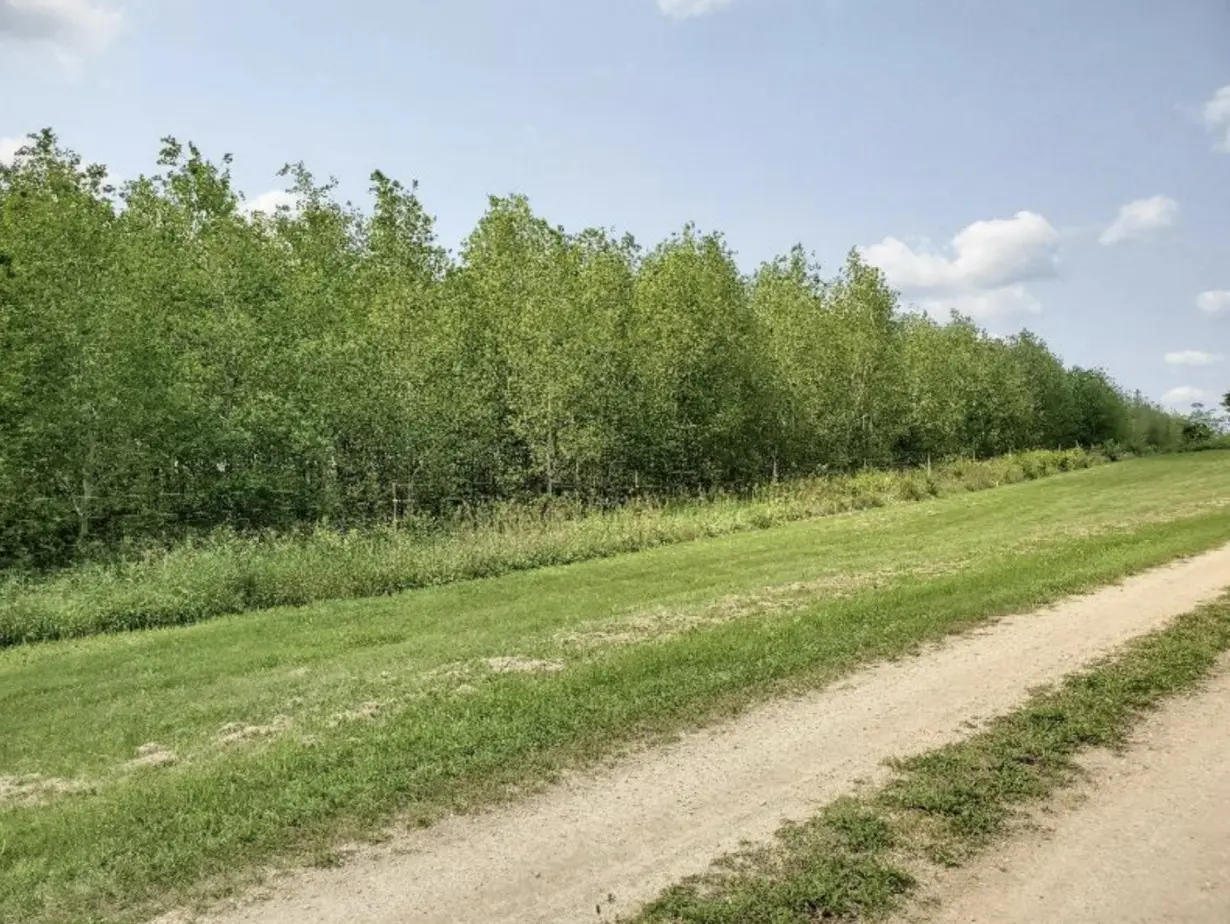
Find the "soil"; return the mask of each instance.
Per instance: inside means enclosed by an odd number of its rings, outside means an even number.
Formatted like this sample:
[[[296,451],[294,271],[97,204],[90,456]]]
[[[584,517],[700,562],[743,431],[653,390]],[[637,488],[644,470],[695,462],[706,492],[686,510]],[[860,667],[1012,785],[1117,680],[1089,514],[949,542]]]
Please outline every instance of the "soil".
[[[1123,755],[1100,754],[1085,763],[1091,775],[1076,807],[1069,800],[1031,836],[1013,838],[1005,847],[942,883],[932,898],[940,910],[911,915],[908,920],[952,924],[1029,924],[1039,921],[1069,921],[1087,924],[1225,924],[1230,921],[1230,698],[1230,663],[1228,659],[1214,682],[1197,697],[1174,700],[1148,720],[1131,748]]]

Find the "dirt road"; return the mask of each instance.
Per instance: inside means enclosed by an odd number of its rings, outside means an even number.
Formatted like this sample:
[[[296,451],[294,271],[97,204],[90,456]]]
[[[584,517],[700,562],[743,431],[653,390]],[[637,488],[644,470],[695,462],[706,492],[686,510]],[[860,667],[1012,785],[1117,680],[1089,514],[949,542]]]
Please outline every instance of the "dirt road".
[[[1102,755],[1086,764],[1092,775],[1083,805],[1059,815],[1048,834],[1021,837],[940,887],[940,913],[913,915],[910,920],[949,924],[1027,924],[1040,921],[1118,924],[1225,924],[1230,921],[1230,661],[1226,661],[1216,681],[1198,697],[1174,700],[1147,722],[1127,756]]]
[[[1012,617],[911,658],[871,667],[816,695],[768,704],[720,727],[690,734],[671,746],[635,756],[600,774],[576,777],[522,803],[476,817],[454,819],[356,857],[339,869],[297,873],[279,885],[270,900],[239,907],[212,919],[220,924],[298,924],[304,922],[362,924],[526,924],[608,920],[629,912],[679,878],[704,869],[713,858],[747,840],[768,838],[783,820],[802,818],[863,780],[880,779],[883,759],[929,749],[961,737],[969,723],[1007,711],[1022,701],[1032,687],[1058,679],[1131,638],[1158,627],[1230,586],[1230,551],[1228,547],[1033,614]]]

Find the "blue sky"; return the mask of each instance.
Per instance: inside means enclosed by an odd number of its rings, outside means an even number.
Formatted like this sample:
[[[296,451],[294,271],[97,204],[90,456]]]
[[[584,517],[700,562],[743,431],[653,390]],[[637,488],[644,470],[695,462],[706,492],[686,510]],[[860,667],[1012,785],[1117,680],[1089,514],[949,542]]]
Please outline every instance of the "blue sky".
[[[910,303],[940,314],[956,307],[998,334],[1029,326],[1072,363],[1104,366],[1123,384],[1180,407],[1230,390],[1230,5],[1224,0],[1082,0],[858,0],[352,0],[343,4],[313,0],[0,0],[0,157],[28,131],[51,125],[65,143],[124,178],[151,171],[162,135],[197,141],[210,157],[234,152],[236,179],[253,202],[277,189],[280,164],[302,158],[318,176],[336,175],[343,195],[363,203],[370,169],[418,180],[446,244],[455,248],[485,208],[487,194],[526,193],[540,214],[568,228],[611,226],[650,244],[689,222],[724,233],[747,269],[800,241],[831,271],[854,245],[881,266]]]

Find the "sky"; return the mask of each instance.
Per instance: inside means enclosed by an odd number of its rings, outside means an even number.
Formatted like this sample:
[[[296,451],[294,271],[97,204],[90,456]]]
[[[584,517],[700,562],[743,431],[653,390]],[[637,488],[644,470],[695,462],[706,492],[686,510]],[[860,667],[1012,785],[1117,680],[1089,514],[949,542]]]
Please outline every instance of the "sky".
[[[415,180],[445,244],[455,250],[486,208],[488,195],[526,194],[539,214],[571,231],[601,225],[653,244],[689,223],[723,233],[747,271],[800,242],[832,273],[853,247],[882,269],[908,305],[944,318],[957,309],[998,335],[1029,327],[1071,364],[1104,367],[1124,386],[1180,409],[1230,392],[1230,0],[1029,0],[348,0],[0,0],[0,158],[10,157],[25,133],[51,126],[65,144],[124,179],[153,171],[161,137],[195,141],[211,159],[234,153],[233,175],[253,208],[279,201],[278,167],[302,159],[319,178],[338,177],[340,196],[365,205],[371,170]]]

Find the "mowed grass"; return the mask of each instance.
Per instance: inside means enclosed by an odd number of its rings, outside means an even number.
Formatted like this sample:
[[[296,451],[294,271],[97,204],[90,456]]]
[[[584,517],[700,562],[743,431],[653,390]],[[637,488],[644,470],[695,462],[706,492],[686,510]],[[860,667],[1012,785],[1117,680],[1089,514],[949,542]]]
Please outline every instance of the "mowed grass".
[[[997,843],[1057,791],[1083,779],[1078,757],[1094,748],[1122,749],[1142,718],[1165,699],[1198,687],[1230,648],[1230,599],[1229,595],[1128,646],[1125,651],[1071,677],[1055,689],[1036,693],[1024,707],[992,722],[988,729],[963,741],[897,762],[893,778],[878,792],[839,799],[809,821],[784,827],[774,843],[722,859],[711,872],[674,886],[632,919],[632,924],[809,924],[822,920],[875,920],[902,906],[927,874],[966,862]]]
[[[929,640],[1230,541],[1230,455],[1207,454],[1139,460],[924,504],[886,508],[583,563],[375,598],[224,617],[198,625],[0,650],[0,795],[0,915],[0,921],[135,921],[178,902],[200,900],[246,883],[272,864],[332,861],[334,844],[381,833],[392,823],[427,823],[446,811],[483,805],[634,744],[719,715],[789,688],[821,684],[871,659],[900,655]]]

